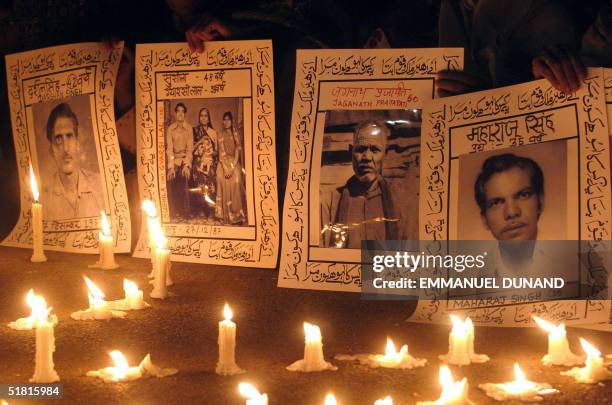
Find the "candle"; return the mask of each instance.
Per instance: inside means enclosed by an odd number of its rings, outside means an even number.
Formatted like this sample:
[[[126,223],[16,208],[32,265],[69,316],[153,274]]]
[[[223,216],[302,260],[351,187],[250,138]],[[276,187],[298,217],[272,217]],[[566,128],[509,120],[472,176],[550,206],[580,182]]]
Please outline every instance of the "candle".
[[[437,401],[431,401],[417,402],[417,405],[469,405],[474,403],[468,398],[469,385],[468,384],[467,378],[464,377],[461,381],[455,382],[450,370],[447,366],[444,365],[440,367],[439,374],[439,382],[442,389],[440,397]]]
[[[154,279],[152,280],[153,290],[149,296],[153,298],[164,299],[168,296],[167,287],[168,286],[167,277],[169,272],[170,256],[170,250],[166,248],[167,240],[160,226],[153,226],[154,235],[154,239],[156,243],[156,247],[153,253],[153,267]]]
[[[528,380],[518,364],[515,362],[514,367],[515,380],[510,382],[497,384],[493,383],[480,384],[479,388],[485,391],[486,395],[499,401],[512,400],[516,400],[532,402],[538,402],[543,400],[542,395],[547,395],[560,392],[552,388],[549,384],[532,382]]]
[[[258,390],[252,385],[247,383],[240,383],[238,388],[240,393],[243,397],[247,398],[246,405],[268,405],[268,398],[267,394],[260,394]]]
[[[47,308],[44,298],[40,297],[37,303],[33,308],[37,311],[34,315],[36,319],[36,342],[35,369],[33,377],[28,381],[36,383],[52,383],[60,380],[60,379],[54,368],[53,354],[55,350],[54,325],[54,321],[48,321],[49,314],[52,308]]]
[[[474,325],[469,317],[463,321],[458,317],[454,315],[450,315],[452,323],[452,329],[449,335],[449,352],[445,355],[439,355],[440,360],[444,361],[450,364],[459,365],[467,365],[471,363],[483,363],[489,360],[489,356],[482,354],[476,354],[474,350]]]
[[[542,363],[545,365],[555,365],[572,366],[582,364],[585,360],[571,352],[569,347],[569,343],[567,339],[565,325],[562,323],[556,326],[534,315],[533,318],[540,327],[548,332],[548,352],[542,359]]]
[[[113,310],[109,307],[109,303],[104,300],[105,295],[89,278],[84,277],[88,290],[89,309],[82,311],[78,311],[71,314],[71,318],[77,320],[107,320],[113,318],[121,318],[125,317],[126,313],[122,311]]]
[[[375,401],[374,405],[393,405],[393,401],[391,397],[389,396],[388,396],[383,399],[379,399]]]
[[[124,295],[124,299],[108,302],[109,308],[115,310],[121,310],[125,311],[130,310],[138,310],[148,308],[149,304],[146,303],[143,298],[143,291],[139,289],[136,283],[125,278],[123,281]]]
[[[147,219],[147,231],[152,265],[153,269],[149,275],[149,279],[154,277],[154,252],[156,248],[156,242],[155,237],[156,227],[160,227],[159,219],[157,215],[157,211],[154,203],[150,199],[145,199],[142,204],[142,208],[146,215]]]
[[[99,250],[100,254],[99,259],[94,265],[88,266],[91,268],[99,268],[107,270],[111,269],[115,269],[120,266],[115,262],[113,249],[114,245],[110,224],[104,211],[101,211],[101,229],[99,233]]]
[[[328,393],[330,394],[327,394],[324,401],[324,405],[337,405],[337,402],[335,397],[333,393]]]
[[[31,257],[31,262],[45,262],[47,259],[44,253],[43,246],[43,223],[42,204],[38,203],[39,197],[39,192],[37,182],[33,170],[32,165],[30,165],[29,173],[30,179],[30,183],[33,199],[31,207],[31,213],[33,237],[33,254]]]
[[[357,360],[362,364],[367,365],[373,368],[383,367],[383,368],[406,369],[411,369],[425,366],[427,360],[412,357],[408,352],[408,345],[403,345],[398,353],[393,342],[390,338],[387,338],[387,343],[384,355],[361,354],[351,355],[337,355],[334,357],[336,360],[343,361]]]
[[[31,310],[30,316],[24,318],[20,318],[13,322],[11,322],[7,325],[12,329],[19,330],[30,330],[35,328],[38,320],[39,320],[38,315],[44,313],[41,307],[44,308],[46,306],[46,302],[42,296],[35,295],[31,288],[26,295],[26,303],[30,306]],[[57,324],[57,318],[55,315],[51,315],[49,318],[53,324]]]
[[[236,333],[236,324],[230,320],[233,314],[227,302],[224,307],[224,320],[219,322],[218,346],[219,350],[219,359],[215,370],[217,374],[224,375],[235,375],[245,372],[237,366],[235,359]]]
[[[286,368],[290,371],[294,371],[311,372],[327,370],[334,371],[338,369],[330,363],[325,361],[323,353],[322,336],[318,326],[304,322],[305,339],[304,358],[295,362]]]
[[[604,364],[604,360],[601,354],[601,352],[584,339],[580,337],[580,342],[583,349],[587,355],[585,366],[581,368],[575,367],[565,372],[561,372],[562,375],[573,377],[577,382],[591,384],[597,383],[603,381],[612,380],[612,372],[609,371]]]
[[[87,376],[99,378],[107,383],[124,381],[132,381],[147,375],[153,376],[161,378],[178,373],[177,369],[163,369],[153,364],[148,353],[143,360],[138,366],[130,367],[123,353],[117,350],[115,350],[109,353],[115,365],[98,370],[86,372]]]

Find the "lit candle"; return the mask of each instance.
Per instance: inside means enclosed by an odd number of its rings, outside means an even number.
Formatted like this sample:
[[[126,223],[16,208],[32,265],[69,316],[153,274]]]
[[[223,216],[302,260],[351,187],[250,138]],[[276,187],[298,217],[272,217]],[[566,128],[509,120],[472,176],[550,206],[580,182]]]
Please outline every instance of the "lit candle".
[[[224,320],[219,322],[218,346],[219,350],[219,359],[215,370],[217,374],[224,375],[235,375],[245,372],[237,366],[235,359],[236,333],[236,324],[230,320],[233,315],[231,310],[227,303],[224,305]]]
[[[31,207],[31,212],[33,243],[33,254],[31,257],[31,262],[45,262],[47,259],[44,253],[43,246],[43,223],[42,204],[39,203],[39,192],[37,182],[31,164],[30,167],[29,173],[30,179],[30,183],[33,199]]]
[[[107,270],[111,269],[115,269],[120,266],[115,262],[113,248],[113,238],[110,225],[104,211],[101,211],[101,229],[99,233],[99,248],[100,256],[98,261],[94,265],[88,266],[94,268],[99,268]]]
[[[240,393],[243,397],[247,398],[246,405],[268,405],[268,395],[264,393],[265,394],[260,394],[258,390],[252,385],[247,383],[240,383],[238,388]]]
[[[109,303],[104,300],[105,295],[89,278],[84,277],[88,290],[89,309],[82,311],[78,311],[71,314],[71,318],[77,320],[107,320],[113,318],[121,318],[125,317],[126,313],[121,311],[113,310],[109,307]]]
[[[147,375],[153,376],[160,378],[175,374],[179,371],[175,369],[163,369],[153,364],[148,353],[143,360],[138,366],[130,367],[126,358],[120,351],[115,350],[109,353],[115,365],[98,370],[86,372],[87,376],[99,378],[108,383],[115,382],[123,382],[135,380]]]
[[[440,360],[444,361],[450,364],[459,365],[467,365],[471,363],[483,363],[489,360],[489,356],[482,354],[476,354],[474,350],[474,325],[469,317],[463,321],[458,317],[454,315],[450,315],[452,323],[452,329],[449,335],[449,352],[445,355],[439,355]]]
[[[48,317],[52,308],[47,308],[44,298],[40,297],[33,309],[37,312],[34,315],[36,319],[36,343],[35,366],[35,371],[33,377],[28,381],[36,383],[52,383],[60,380],[60,379],[54,368],[53,354],[55,350],[54,325],[54,321],[49,321]]]
[[[160,226],[153,226],[154,234],[154,238],[156,243],[156,247],[153,253],[153,267],[154,279],[152,280],[153,290],[149,296],[153,298],[164,299],[168,296],[167,288],[168,284],[167,279],[169,271],[170,259],[170,251],[167,247],[167,240]]]
[[[337,360],[344,361],[358,360],[361,364],[367,365],[373,368],[383,367],[383,368],[406,369],[411,369],[425,366],[427,360],[412,357],[408,352],[408,345],[403,345],[398,353],[393,342],[390,338],[387,338],[387,342],[385,352],[383,355],[364,354],[348,355],[340,354],[333,357]]]
[[[594,384],[603,381],[612,380],[612,372],[609,371],[604,364],[604,360],[601,354],[601,352],[584,339],[580,337],[580,342],[583,349],[587,355],[585,366],[581,368],[575,367],[565,372],[561,372],[562,375],[573,377],[577,382],[582,383]]]
[[[131,310],[138,310],[148,308],[149,304],[146,303],[143,298],[143,291],[139,289],[137,284],[135,282],[125,279],[123,280],[124,298],[122,299],[108,302],[109,308],[115,310],[120,310],[124,311]]]
[[[324,359],[323,351],[322,338],[320,330],[318,326],[304,322],[305,339],[304,358],[295,362],[286,368],[290,371],[294,371],[311,372],[329,370],[334,371],[338,369]]]
[[[546,383],[538,383],[527,380],[518,363],[514,363],[514,368],[515,380],[510,382],[497,384],[493,383],[480,384],[479,388],[485,391],[486,395],[499,401],[510,400],[518,400],[532,402],[538,402],[543,400],[542,395],[547,395],[560,392]]]
[[[465,377],[460,381],[455,382],[450,370],[447,366],[444,365],[440,367],[439,374],[439,382],[442,389],[440,397],[437,401],[431,401],[417,402],[417,405],[469,405],[474,403],[468,397],[469,386],[467,379]]]
[[[392,396],[388,396],[383,399],[379,399],[375,401],[374,405],[393,405],[393,401],[391,397]]]
[[[39,319],[37,314],[45,314],[40,308],[46,306],[45,299],[41,296],[35,295],[31,288],[26,295],[26,301],[28,305],[31,309],[31,314],[27,317],[18,319],[14,322],[10,322],[8,325],[11,329],[20,330],[30,330],[35,328]],[[51,315],[49,318],[52,323],[57,324],[57,318],[55,315]]]
[[[555,365],[572,366],[582,364],[585,360],[571,352],[569,347],[569,343],[567,339],[565,325],[562,323],[556,326],[534,315],[533,318],[540,327],[548,332],[548,352],[542,359],[542,363],[545,365]]]
[[[327,394],[324,401],[324,405],[337,405],[337,402],[335,397],[333,393],[328,393],[330,394]]]

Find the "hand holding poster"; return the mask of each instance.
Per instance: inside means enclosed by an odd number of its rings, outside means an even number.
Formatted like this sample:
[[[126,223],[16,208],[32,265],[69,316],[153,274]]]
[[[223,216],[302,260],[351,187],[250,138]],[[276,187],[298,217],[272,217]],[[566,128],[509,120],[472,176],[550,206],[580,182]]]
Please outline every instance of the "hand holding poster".
[[[98,253],[98,233],[100,226],[100,211],[109,213],[115,244],[115,252],[126,252],[130,250],[131,231],[128,204],[113,110],[114,86],[123,46],[110,51],[97,42],[61,46],[13,54],[6,57],[9,98],[21,193],[21,213],[14,229],[2,243],[8,246],[31,247],[32,229],[30,208],[31,196],[28,172],[31,163],[40,184],[44,223],[44,249],[86,253]]]

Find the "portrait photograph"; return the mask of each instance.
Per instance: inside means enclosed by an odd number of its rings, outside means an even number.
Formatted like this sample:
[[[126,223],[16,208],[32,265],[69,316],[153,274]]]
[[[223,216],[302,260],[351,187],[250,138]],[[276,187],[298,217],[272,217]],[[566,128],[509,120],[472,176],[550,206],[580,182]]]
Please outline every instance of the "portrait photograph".
[[[242,97],[227,97],[229,98],[169,100],[164,101],[164,133],[166,160],[165,175],[170,222],[174,223],[234,226],[247,226],[248,214],[246,198],[244,120]]]
[[[574,192],[578,184],[577,169],[577,147],[575,141],[558,140],[536,144],[463,155],[458,157],[458,171],[456,215],[451,217],[450,226],[456,229],[456,240],[578,240],[578,195]],[[452,218],[457,219],[454,225]]]
[[[380,110],[326,111],[319,181],[319,235],[318,247],[360,249],[362,240],[406,240],[418,238],[418,199],[421,111],[416,109],[402,110]]]
[[[36,148],[41,187],[41,201],[43,205],[45,221],[60,221],[94,217],[99,219],[101,210],[106,210],[104,189],[100,174],[99,155],[96,148],[97,138],[93,133],[91,95],[81,95],[32,105],[31,110],[34,127]]]

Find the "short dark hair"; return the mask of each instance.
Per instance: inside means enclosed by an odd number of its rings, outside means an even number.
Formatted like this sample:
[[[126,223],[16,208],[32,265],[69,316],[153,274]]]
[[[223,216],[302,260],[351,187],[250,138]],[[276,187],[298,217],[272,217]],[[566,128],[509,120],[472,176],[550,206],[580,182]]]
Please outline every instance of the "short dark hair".
[[[78,120],[75,114],[67,103],[60,103],[52,110],[48,118],[46,128],[46,135],[48,140],[52,141],[53,132],[56,121],[60,118],[68,118],[72,120],[74,125],[75,132],[75,136],[78,136]]]
[[[176,112],[179,107],[182,107],[184,111],[185,114],[187,112],[187,108],[185,104],[181,102],[180,102],[176,104],[174,111]]]
[[[504,153],[506,154],[495,155],[486,159],[482,166],[480,174],[479,174],[474,187],[476,201],[480,208],[481,215],[486,214],[486,202],[485,185],[491,178],[495,174],[507,171],[513,168],[517,167],[528,172],[531,186],[534,190],[538,197],[538,209],[541,209],[542,202],[541,198],[544,194],[544,178],[543,173],[539,165],[532,159],[525,157],[520,157],[511,153]]]

